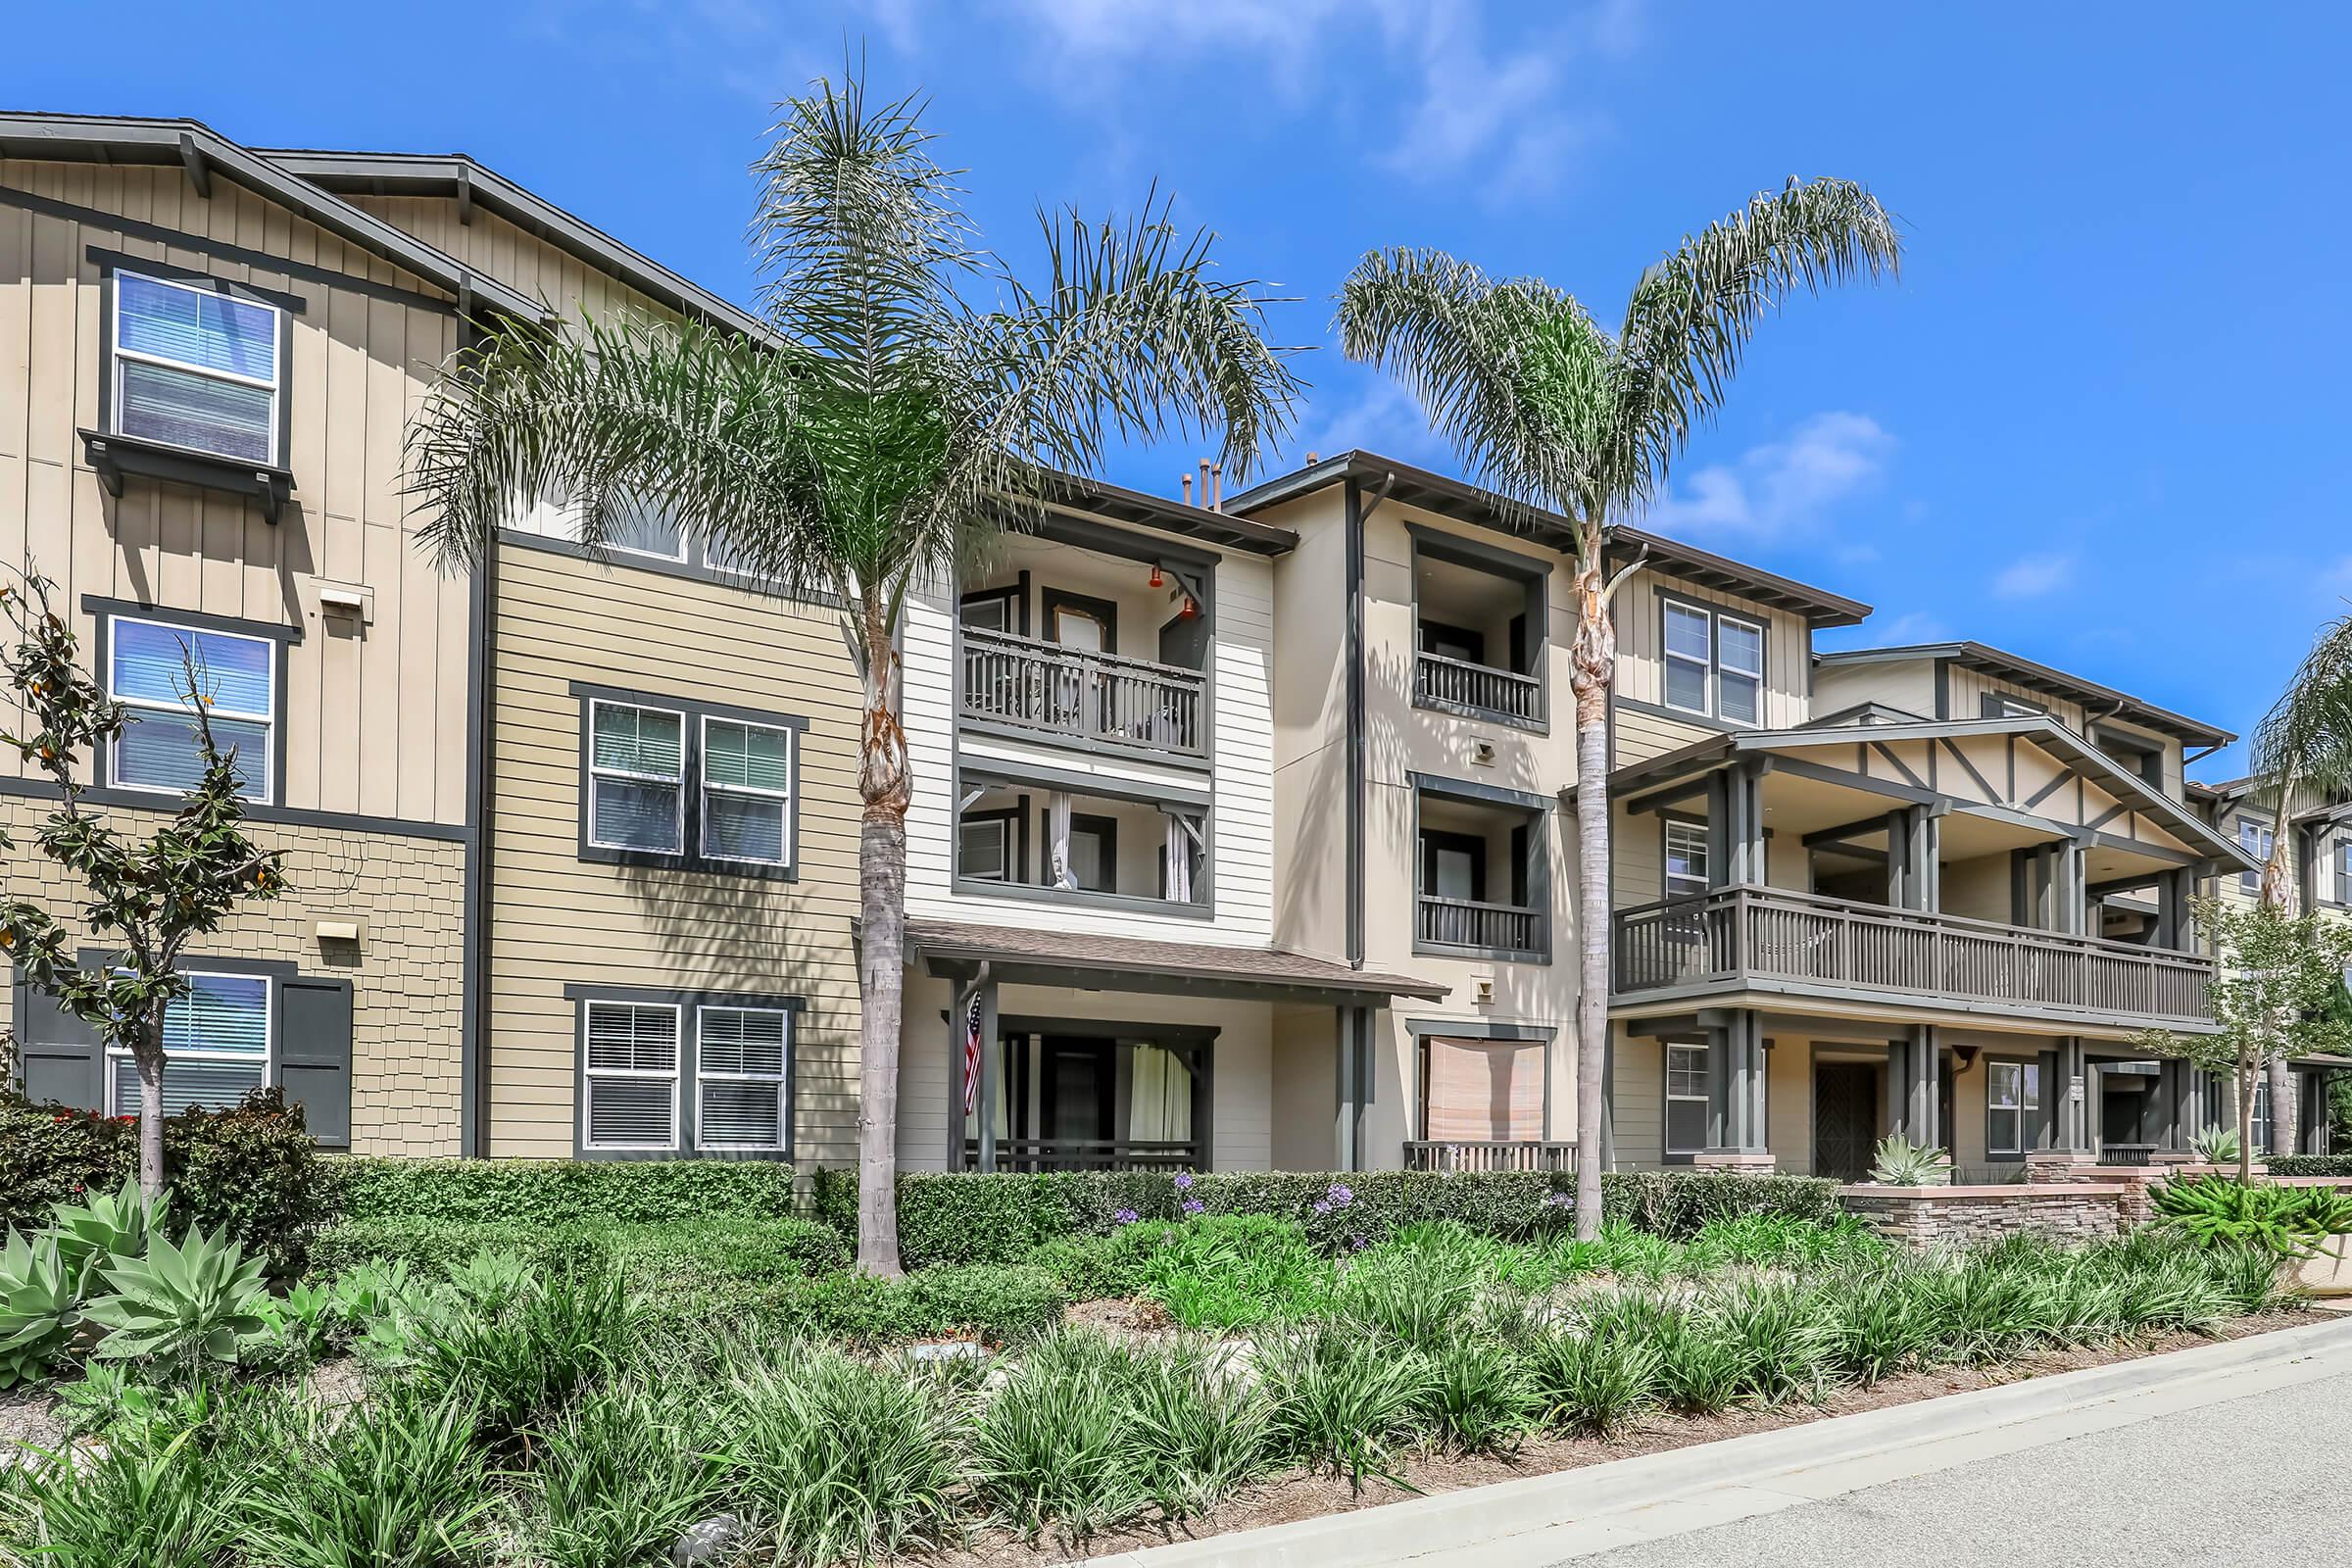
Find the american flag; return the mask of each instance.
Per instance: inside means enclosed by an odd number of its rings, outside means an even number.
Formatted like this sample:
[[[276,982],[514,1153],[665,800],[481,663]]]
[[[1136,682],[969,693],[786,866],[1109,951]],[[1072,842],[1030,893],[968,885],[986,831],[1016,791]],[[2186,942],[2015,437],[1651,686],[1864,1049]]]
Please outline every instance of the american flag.
[[[982,1036],[982,999],[976,990],[971,999],[967,1015],[964,1050],[963,1114],[968,1117],[973,1114],[976,1106],[981,1069]]]

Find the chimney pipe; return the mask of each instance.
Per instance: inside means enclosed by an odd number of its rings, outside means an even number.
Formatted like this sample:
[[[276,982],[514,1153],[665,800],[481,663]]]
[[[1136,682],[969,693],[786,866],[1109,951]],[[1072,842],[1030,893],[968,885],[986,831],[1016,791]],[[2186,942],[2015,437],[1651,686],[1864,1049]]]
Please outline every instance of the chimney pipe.
[[[1214,481],[1214,491],[1208,505],[1208,510],[1221,512],[1222,490],[1222,465],[1219,463],[1212,466],[1211,471]]]
[[[1192,506],[1193,492],[1193,477],[1188,473],[1181,476],[1183,502],[1188,507]]]
[[[1204,509],[1210,507],[1210,480],[1209,473],[1210,466],[1208,460],[1203,459],[1199,461],[1199,491],[1200,505]]]

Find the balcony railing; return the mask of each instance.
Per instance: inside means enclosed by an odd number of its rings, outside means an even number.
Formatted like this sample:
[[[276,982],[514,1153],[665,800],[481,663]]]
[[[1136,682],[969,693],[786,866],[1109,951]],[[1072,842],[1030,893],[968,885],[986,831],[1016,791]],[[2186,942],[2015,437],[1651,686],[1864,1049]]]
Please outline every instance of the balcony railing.
[[[1514,720],[1534,720],[1541,711],[1541,682],[1534,677],[1473,662],[1422,651],[1416,657],[1415,700],[1479,710]]]
[[[2012,1005],[2027,1012],[2209,1023],[2211,961],[2199,956],[1993,923],[1954,915],[1850,903],[1768,887],[1733,886],[1624,910],[1615,915],[1613,991],[1622,998],[1662,990],[1735,989],[1751,980],[1808,983],[1821,988],[1914,999]]]
[[[1573,1142],[1526,1141],[1407,1141],[1402,1145],[1406,1169],[1420,1171],[1475,1172],[1494,1171],[1562,1171],[1572,1167],[1575,1146]]]
[[[1534,954],[1544,951],[1544,911],[1538,907],[1422,895],[1417,898],[1416,937],[1419,944]]]
[[[1197,1141],[999,1138],[996,1143],[997,1170],[1019,1172],[1152,1169],[1175,1170],[1203,1168],[1202,1150]],[[965,1168],[977,1169],[979,1151],[977,1139],[965,1139]]]
[[[1069,738],[1189,757],[1206,757],[1204,672],[968,627],[962,630],[962,714],[1036,733],[1042,738]]]

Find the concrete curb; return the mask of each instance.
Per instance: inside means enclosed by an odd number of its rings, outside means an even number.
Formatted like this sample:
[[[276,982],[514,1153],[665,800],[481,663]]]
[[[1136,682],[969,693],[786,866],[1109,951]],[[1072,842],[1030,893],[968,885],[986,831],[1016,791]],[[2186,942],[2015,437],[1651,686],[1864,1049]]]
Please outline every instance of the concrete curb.
[[[1641,1509],[1695,1494],[1753,1488],[1791,1473],[2040,1420],[2180,1385],[2216,1380],[2215,1399],[2234,1396],[2239,1382],[2253,1371],[2326,1357],[2352,1363],[2352,1321],[2312,1324],[2212,1345],[1620,1460],[1260,1529],[1089,1558],[1076,1568],[1309,1568],[1404,1563],[1419,1557],[1496,1545],[1515,1536]]]

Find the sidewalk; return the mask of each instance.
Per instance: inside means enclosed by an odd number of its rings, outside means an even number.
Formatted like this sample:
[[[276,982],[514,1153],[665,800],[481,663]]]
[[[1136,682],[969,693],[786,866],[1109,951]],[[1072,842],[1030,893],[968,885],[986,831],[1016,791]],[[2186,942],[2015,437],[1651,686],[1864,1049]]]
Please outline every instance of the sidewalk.
[[[1088,1568],[1533,1568],[1803,1506],[1862,1490],[2328,1378],[2352,1375],[2352,1320],[2314,1325],[1585,1468],[1259,1530],[1089,1559]]]

